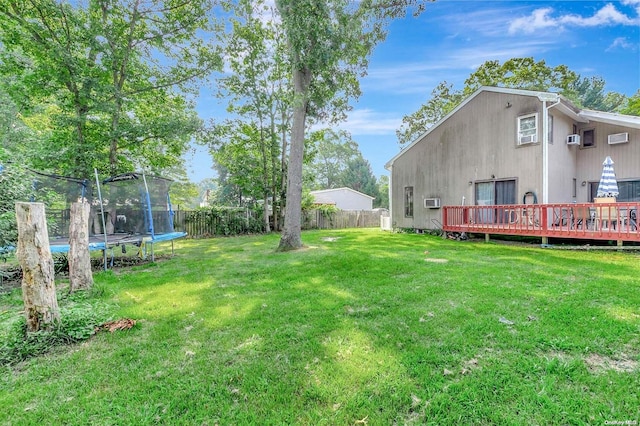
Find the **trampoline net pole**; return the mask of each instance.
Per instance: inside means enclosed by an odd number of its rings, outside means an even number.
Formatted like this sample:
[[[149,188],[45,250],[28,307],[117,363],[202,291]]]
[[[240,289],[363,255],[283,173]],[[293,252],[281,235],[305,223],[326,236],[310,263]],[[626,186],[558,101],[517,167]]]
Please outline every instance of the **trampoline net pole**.
[[[95,167],[94,170],[98,194],[100,205],[101,215],[103,230],[105,247],[103,251],[104,270],[107,271],[107,240],[106,223],[104,213],[104,208],[99,179],[97,170]]]
[[[145,189],[146,199],[146,205],[149,223],[150,229],[149,229],[151,236],[152,242],[154,238],[154,227],[152,209],[151,200],[146,178],[144,171],[142,174]]]

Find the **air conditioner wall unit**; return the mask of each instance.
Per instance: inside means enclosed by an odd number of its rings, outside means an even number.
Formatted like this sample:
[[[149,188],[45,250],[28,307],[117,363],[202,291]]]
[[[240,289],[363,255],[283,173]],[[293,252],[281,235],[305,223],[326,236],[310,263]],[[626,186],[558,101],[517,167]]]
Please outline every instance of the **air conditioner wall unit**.
[[[611,144],[616,144],[625,143],[629,142],[629,134],[626,132],[623,133],[611,134],[608,135],[608,144],[613,145]]]
[[[566,141],[567,145],[579,145],[580,143],[580,136],[577,134],[569,134],[571,135],[567,135]]]
[[[440,198],[425,198],[424,201],[424,206],[425,208],[436,209],[441,207],[441,205]]]
[[[537,135],[533,134],[535,135],[531,135],[523,136],[524,135],[519,136],[519,144],[522,144],[533,143],[537,142]]]

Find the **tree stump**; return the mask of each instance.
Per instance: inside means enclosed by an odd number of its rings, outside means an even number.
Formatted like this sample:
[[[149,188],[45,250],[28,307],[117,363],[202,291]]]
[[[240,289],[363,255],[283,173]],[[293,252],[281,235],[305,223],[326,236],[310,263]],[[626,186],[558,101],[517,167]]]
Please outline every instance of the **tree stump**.
[[[15,206],[18,229],[18,241],[16,255],[23,270],[22,289],[27,326],[27,330],[33,332],[50,328],[60,321],[60,317],[54,281],[54,264],[49,245],[44,203],[27,203],[17,202]]]
[[[70,292],[90,289],[93,285],[93,280],[89,247],[89,226],[90,206],[87,201],[72,203],[70,213],[69,242],[70,243],[68,260],[69,266]]]

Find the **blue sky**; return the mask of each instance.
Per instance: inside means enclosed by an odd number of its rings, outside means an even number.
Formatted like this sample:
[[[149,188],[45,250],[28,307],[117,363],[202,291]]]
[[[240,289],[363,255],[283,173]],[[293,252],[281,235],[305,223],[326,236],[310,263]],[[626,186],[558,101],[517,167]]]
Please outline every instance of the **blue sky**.
[[[566,65],[583,77],[600,76],[606,80],[606,91],[614,91],[630,96],[640,90],[640,0],[600,1],[519,1],[439,0],[429,5],[420,17],[409,17],[391,24],[387,40],[376,48],[370,62],[368,75],[361,80],[362,97],[352,103],[353,109],[347,121],[339,126],[350,132],[377,177],[387,173],[383,165],[400,150],[394,131],[400,126],[403,117],[414,112],[429,99],[433,89],[442,81],[453,84],[455,89],[462,89],[466,78],[480,65],[488,60],[504,61],[514,57],[533,57],[537,61],[544,60],[549,66]],[[215,176],[207,150],[198,146],[194,153],[186,155],[189,177],[195,182]],[[223,109],[208,97],[203,97],[198,104],[198,110],[203,118],[213,117]]]

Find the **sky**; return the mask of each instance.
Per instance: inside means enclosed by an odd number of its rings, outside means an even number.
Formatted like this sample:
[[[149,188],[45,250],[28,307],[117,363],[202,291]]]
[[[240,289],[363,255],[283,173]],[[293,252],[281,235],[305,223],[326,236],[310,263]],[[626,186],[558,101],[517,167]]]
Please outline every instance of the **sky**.
[[[429,100],[433,89],[444,80],[458,90],[464,88],[464,82],[480,65],[489,60],[505,61],[515,57],[532,57],[537,61],[543,60],[549,66],[565,65],[583,77],[600,76],[606,81],[605,90],[632,96],[640,89],[640,0],[600,1],[536,1],[436,0],[418,17],[410,16],[392,23],[386,40],[376,48],[371,58],[367,74],[360,82],[362,95],[351,103],[353,108],[345,122],[337,126],[350,132],[377,177],[388,174],[383,165],[401,150],[394,132],[400,127],[403,117],[412,113]],[[194,150],[185,156],[189,178],[194,182],[215,177],[210,156],[206,148],[194,146]],[[204,95],[198,101],[197,109],[202,118],[220,117],[225,108],[211,97]]]

